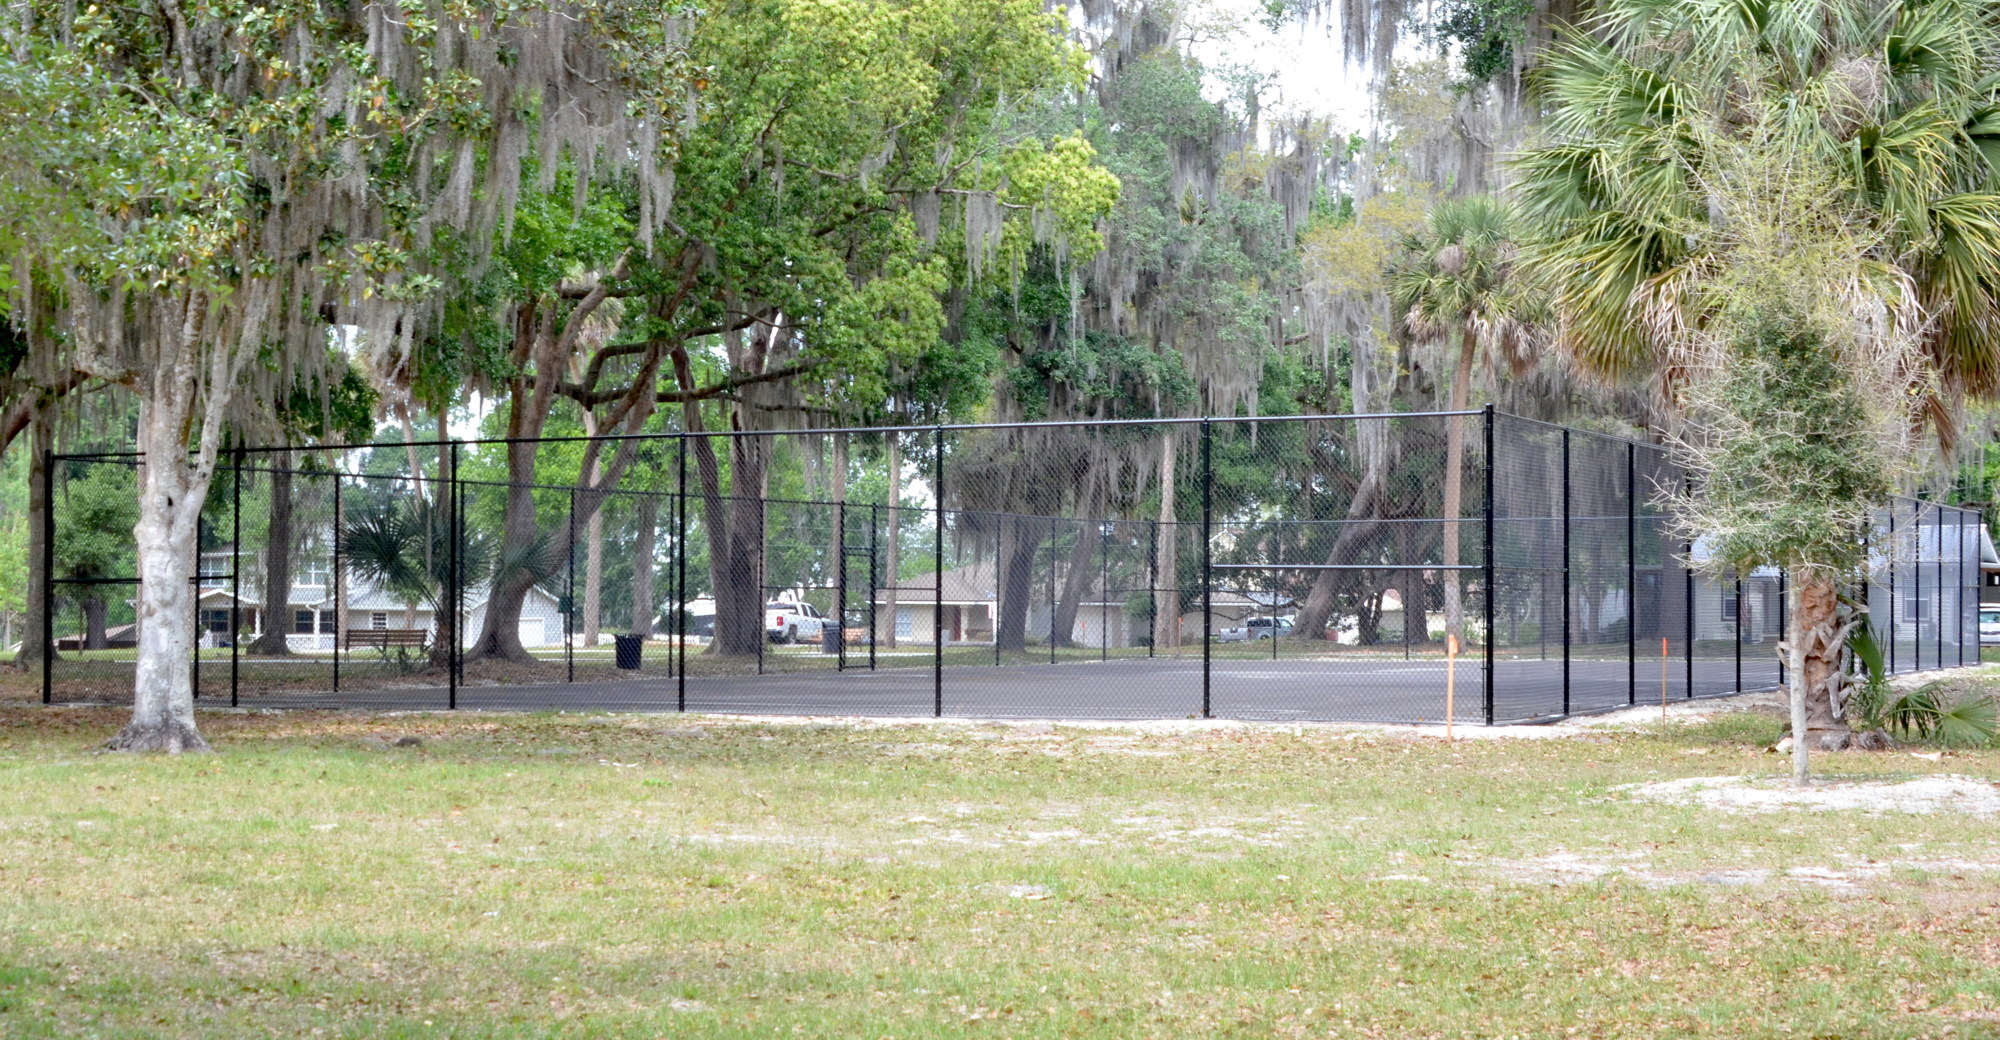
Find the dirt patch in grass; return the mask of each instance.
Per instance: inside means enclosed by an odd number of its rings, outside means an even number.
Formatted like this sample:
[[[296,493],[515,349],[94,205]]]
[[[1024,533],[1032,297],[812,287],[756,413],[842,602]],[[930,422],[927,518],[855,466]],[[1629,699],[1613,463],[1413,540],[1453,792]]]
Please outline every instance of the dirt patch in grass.
[[[1616,789],[1637,800],[1666,804],[1699,806],[1735,812],[1767,813],[1791,810],[1813,812],[1848,811],[1919,814],[1954,813],[1988,816],[2000,813],[2000,785],[1974,777],[1935,775],[1900,780],[1816,779],[1804,788],[1793,787],[1788,780],[1769,777],[1725,776],[1692,777],[1622,786]]]
[[[1923,875],[1954,880],[1986,880],[2000,874],[2000,851],[1980,859],[1923,857],[1877,860],[1848,857],[1827,865],[1808,864],[1785,867],[1715,864],[1674,869],[1655,866],[1644,852],[1600,850],[1586,854],[1558,852],[1526,859],[1483,861],[1477,866],[1505,880],[1540,885],[1565,886],[1620,880],[1656,890],[1682,886],[1727,887],[1771,887],[1818,891],[1847,896],[1878,894],[1905,880]]]

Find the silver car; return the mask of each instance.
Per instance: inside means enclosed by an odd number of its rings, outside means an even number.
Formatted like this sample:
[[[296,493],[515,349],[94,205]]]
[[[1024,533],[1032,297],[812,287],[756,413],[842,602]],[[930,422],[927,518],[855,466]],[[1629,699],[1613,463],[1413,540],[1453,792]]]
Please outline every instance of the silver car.
[[[1980,644],[1985,645],[2000,645],[2000,607],[1981,606],[1978,613]]]

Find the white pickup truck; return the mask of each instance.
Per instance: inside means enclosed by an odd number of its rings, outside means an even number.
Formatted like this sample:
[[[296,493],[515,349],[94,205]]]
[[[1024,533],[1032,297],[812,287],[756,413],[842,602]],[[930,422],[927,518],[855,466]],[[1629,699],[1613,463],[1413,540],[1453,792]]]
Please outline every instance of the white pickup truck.
[[[819,643],[827,620],[810,604],[792,600],[774,600],[767,603],[765,608],[767,637],[774,643],[795,643],[800,642]]]

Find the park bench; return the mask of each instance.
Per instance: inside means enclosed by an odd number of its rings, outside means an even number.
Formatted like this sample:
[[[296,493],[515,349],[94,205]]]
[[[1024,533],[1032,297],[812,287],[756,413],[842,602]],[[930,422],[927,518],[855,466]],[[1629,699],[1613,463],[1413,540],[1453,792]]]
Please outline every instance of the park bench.
[[[377,649],[386,653],[393,649],[422,649],[428,645],[428,633],[421,629],[350,629],[346,632],[345,643],[346,649],[351,650],[356,648]]]

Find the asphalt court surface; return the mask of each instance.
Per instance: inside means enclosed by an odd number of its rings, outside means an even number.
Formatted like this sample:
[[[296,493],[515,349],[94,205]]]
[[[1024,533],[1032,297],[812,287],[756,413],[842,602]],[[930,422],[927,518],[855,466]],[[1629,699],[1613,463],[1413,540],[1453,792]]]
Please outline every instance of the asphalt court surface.
[[[823,669],[734,676],[688,676],[685,685],[685,711],[710,713],[847,716],[932,716],[1122,720],[1202,717],[1203,673],[1200,658],[1156,658],[994,666],[951,664],[942,669],[942,699],[930,667]],[[1443,660],[1386,658],[1271,660],[1216,660],[1206,688],[1211,717],[1271,721],[1442,722],[1446,709],[1448,664]],[[462,684],[455,700],[459,709],[526,711],[675,711],[683,707],[681,682],[669,675],[643,674],[623,680],[519,685]],[[1622,659],[1569,662],[1568,681],[1572,714],[1656,702],[1662,694],[1658,662],[1640,662],[1635,669]],[[1561,660],[1501,659],[1495,663],[1494,716],[1498,722],[1545,720],[1563,715],[1564,672]],[[433,710],[452,706],[447,688],[430,685],[298,692],[243,693],[243,707]],[[1485,720],[1484,660],[1464,656],[1455,665],[1453,714],[1460,724]],[[1692,683],[1696,697],[1736,693],[1736,663],[1724,659],[1695,661]],[[1688,699],[1687,663],[1670,661],[1665,690],[1668,700]],[[1745,666],[1744,689],[1774,686],[1775,670]]]

